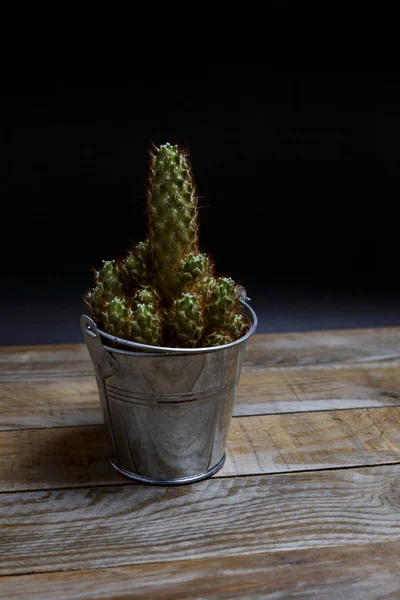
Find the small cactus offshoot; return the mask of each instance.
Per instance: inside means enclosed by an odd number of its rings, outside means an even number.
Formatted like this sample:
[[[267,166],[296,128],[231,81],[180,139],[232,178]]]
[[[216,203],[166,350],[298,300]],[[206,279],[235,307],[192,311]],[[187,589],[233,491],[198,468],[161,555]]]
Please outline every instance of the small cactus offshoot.
[[[203,334],[204,328],[203,312],[199,301],[195,294],[183,293],[180,297],[174,300],[171,308],[168,313],[168,323],[174,333],[173,337],[176,341],[178,347],[196,347]]]
[[[220,346],[239,339],[248,330],[249,322],[241,310],[240,298],[245,291],[230,278],[216,276],[215,267],[209,256],[199,251],[198,236],[198,212],[196,191],[187,153],[177,146],[168,143],[158,147],[151,153],[150,170],[147,193],[148,239],[131,248],[125,256],[117,260],[105,261],[99,271],[94,271],[95,277],[94,287],[85,297],[85,301],[94,320],[103,331],[120,338],[148,345],[188,348]]]

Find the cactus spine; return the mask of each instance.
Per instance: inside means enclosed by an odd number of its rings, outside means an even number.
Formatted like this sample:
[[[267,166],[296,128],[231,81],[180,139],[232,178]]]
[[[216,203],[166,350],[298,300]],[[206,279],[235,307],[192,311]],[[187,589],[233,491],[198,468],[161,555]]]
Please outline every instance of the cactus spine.
[[[148,239],[132,248],[125,257],[116,261],[104,261],[101,269],[95,272],[95,287],[86,295],[85,300],[92,316],[101,328],[114,336],[150,345],[188,348],[219,346],[233,341],[245,334],[249,324],[241,310],[239,299],[243,289],[228,277],[216,277],[214,267],[208,255],[199,251],[198,242],[198,213],[196,191],[187,154],[178,147],[167,143],[154,150],[151,155],[149,179],[147,193]]]

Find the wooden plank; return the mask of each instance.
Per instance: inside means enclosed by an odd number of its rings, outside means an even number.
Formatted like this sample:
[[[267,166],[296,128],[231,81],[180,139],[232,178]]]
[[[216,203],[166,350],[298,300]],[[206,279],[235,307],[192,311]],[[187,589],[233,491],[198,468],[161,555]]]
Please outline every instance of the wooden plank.
[[[323,365],[300,367],[260,369],[243,372],[240,380],[234,416],[246,416],[260,414],[345,409],[400,405],[400,361],[384,362],[375,363]],[[93,375],[86,377],[52,378],[48,380],[34,381],[4,382],[0,384],[0,430],[24,428],[58,427],[99,424],[103,422],[95,379]]]
[[[395,361],[369,362],[358,364],[313,365],[297,367],[244,370],[241,375],[234,415],[245,415],[343,409],[400,405],[400,361]]]
[[[2,534],[0,550],[0,575],[111,567],[182,560],[207,559],[263,553],[375,543],[400,541],[400,465],[375,468],[349,469],[319,472],[208,480],[187,486],[175,487],[157,487],[137,485],[0,494],[0,523]]]
[[[0,433],[0,492],[13,490],[48,489],[93,485],[100,485],[106,483],[126,484],[129,480],[116,472],[107,461],[108,449],[105,431],[103,426],[45,429],[19,430]]]
[[[329,468],[396,463],[400,462],[400,408],[387,408],[293,414],[283,414],[238,418],[233,420],[227,443],[227,461],[221,473],[222,476],[233,476],[245,474],[256,474],[303,470],[325,469]]]
[[[322,548],[284,552],[252,554],[237,556],[219,557],[217,563],[214,558],[198,559],[122,567],[30,575],[6,576],[0,580],[0,596],[9,600],[68,600],[115,599],[122,600],[150,598],[154,600],[198,600],[206,598],[229,600],[236,598],[243,600],[306,600],[310,598],[329,600],[356,598],[372,600],[383,600],[398,599],[400,586],[398,559],[400,555],[400,542]]]
[[[93,369],[87,349],[84,344],[65,344],[60,345],[17,346],[13,347],[0,347],[0,381],[20,381],[41,380],[62,377],[75,377],[93,375]]]
[[[355,466],[400,463],[400,407],[388,408],[247,417],[232,419],[227,446],[227,462],[217,477],[225,477]],[[100,426],[6,431],[0,434],[0,491],[47,489],[114,484],[127,484],[129,480],[115,472],[107,461],[108,450],[104,428]]]
[[[0,430],[6,430],[30,428],[42,428],[102,424],[103,420],[95,378],[93,374],[89,377],[76,377],[52,379],[41,381],[0,382]]]
[[[255,335],[248,341],[244,368],[255,367],[302,366],[314,364],[327,364],[349,362],[359,362],[398,359],[400,358],[400,327],[380,328],[346,330],[324,331],[297,333],[261,334]]]
[[[374,361],[400,359],[400,327],[384,328],[287,334],[256,334],[249,341],[247,345],[244,368],[322,364]],[[93,371],[86,347],[82,344],[0,347],[0,380],[5,381],[37,380],[58,377],[80,376],[91,375]]]

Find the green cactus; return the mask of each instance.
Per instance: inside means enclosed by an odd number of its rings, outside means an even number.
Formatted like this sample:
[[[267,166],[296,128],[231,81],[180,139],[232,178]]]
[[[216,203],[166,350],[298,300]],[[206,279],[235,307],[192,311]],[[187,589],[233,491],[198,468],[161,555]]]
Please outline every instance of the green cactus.
[[[198,215],[196,191],[191,173],[191,169],[187,156],[176,146],[167,144],[161,146],[153,153],[150,168],[150,175],[147,193],[148,230],[151,253],[158,286],[164,301],[169,302],[181,292],[181,272],[180,263],[192,253],[198,254]]]
[[[155,346],[161,345],[162,337],[162,313],[154,308],[152,304],[138,303],[135,309],[132,313],[131,322],[130,338],[134,341],[140,343]]]
[[[209,334],[204,338],[203,345],[205,347],[209,347],[218,346],[230,343],[236,339],[230,335],[227,331],[221,330],[217,330],[219,331],[214,331]]]
[[[131,325],[132,311],[124,298],[115,297],[107,303],[107,329],[110,334],[120,338],[130,339],[131,335]]]
[[[108,302],[106,294],[102,283],[98,283],[84,296],[84,301],[90,313],[97,322],[102,329],[106,329],[107,319],[107,310]]]
[[[231,312],[226,320],[225,319],[227,331],[232,338],[233,341],[244,335],[248,326],[248,322],[243,315],[239,312]]]
[[[206,298],[205,317],[208,325],[214,327],[220,327],[225,325],[229,322],[233,311],[237,306],[238,298],[238,292],[235,283],[232,278],[222,277],[218,278],[210,277],[205,282],[206,289],[205,292]]]
[[[97,284],[101,284],[104,290],[104,296],[110,299],[117,295],[121,293],[122,289],[120,274],[118,267],[115,261],[111,260],[112,261],[103,261],[103,265],[99,272],[95,272],[95,279]]]
[[[140,303],[148,305],[152,305],[154,308],[158,308],[160,305],[160,299],[159,295],[156,290],[148,286],[144,286],[137,289],[134,296],[134,303]]]
[[[125,289],[128,294],[132,294],[137,287],[149,284],[151,275],[150,274],[150,253],[148,241],[144,242],[139,242],[128,254],[124,259],[120,261],[119,266],[122,281]]]
[[[97,320],[109,334],[131,341],[151,345],[160,345],[162,337],[162,330],[163,312],[158,310],[158,306],[155,301],[155,292],[145,289],[138,291],[135,297],[137,301],[133,310],[129,305],[129,301],[124,297],[115,297],[108,301],[103,300],[101,313],[96,312],[95,307],[93,310]]]
[[[131,338],[136,342],[155,346],[160,345],[162,341],[163,327],[164,311],[160,304],[160,297],[156,290],[149,287],[142,287],[136,290],[134,297],[134,303],[135,307],[132,316]]]
[[[94,270],[95,284],[91,291],[86,294],[85,299],[86,304],[89,308],[92,314],[96,315],[100,326],[107,328],[108,320],[108,304],[114,297],[122,295],[122,285],[119,271],[116,263],[113,259],[112,261],[103,261],[100,271]]]
[[[196,295],[188,293],[184,293],[178,298],[173,300],[173,304],[169,311],[167,321],[169,326],[172,330],[176,342],[178,347],[196,347],[202,336],[204,328],[203,317],[200,303]]]
[[[203,253],[195,254],[191,252],[188,256],[181,260],[179,267],[181,287],[193,287],[193,283],[198,287],[206,278],[211,276],[213,267],[208,256]]]
[[[125,257],[115,261],[104,261],[100,270],[95,272],[95,287],[84,297],[94,321],[105,331],[117,337],[153,346],[166,345],[170,347],[209,347],[227,344],[243,336],[250,324],[241,311],[240,296],[245,296],[244,290],[228,277],[215,277],[215,268],[209,256],[198,249],[198,213],[196,192],[187,155],[177,146],[166,144],[155,149],[151,156],[149,182],[147,192],[148,240],[137,244]]]

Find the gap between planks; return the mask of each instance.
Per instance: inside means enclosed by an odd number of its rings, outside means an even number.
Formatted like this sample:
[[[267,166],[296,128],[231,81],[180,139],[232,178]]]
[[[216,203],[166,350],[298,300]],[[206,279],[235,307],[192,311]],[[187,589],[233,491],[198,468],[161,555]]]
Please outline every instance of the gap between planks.
[[[390,328],[379,328],[291,333],[271,334],[256,334],[248,339],[244,363],[245,367],[264,367],[317,364],[344,362],[376,361],[394,358],[400,359],[400,326]],[[82,344],[65,344],[63,345],[0,347],[0,374],[15,369],[20,377],[24,374],[28,376],[46,367],[47,372],[68,371],[75,370],[76,373],[92,374],[93,370],[86,347]]]
[[[307,470],[319,470],[370,465],[397,464],[400,460],[400,407],[384,407],[377,409],[362,409],[342,411],[268,415],[232,419],[227,444],[227,459],[223,468],[215,477],[233,477]],[[0,492],[23,490],[81,487],[126,483],[126,478],[116,472],[107,462],[108,446],[104,427],[99,426],[0,431]]]
[[[2,513],[2,544],[0,548],[0,575],[111,567],[203,559],[214,559],[260,554],[344,546],[350,548],[358,545],[400,542],[400,466],[390,466],[377,469],[366,468],[278,475],[272,478],[265,476],[228,479],[211,479],[188,486],[159,488],[144,485],[74,490],[3,494],[0,498]]]
[[[400,405],[400,363],[373,363],[358,365],[323,365],[290,369],[257,369],[242,372],[234,410],[234,416],[241,416],[326,410],[350,409]],[[91,376],[66,379],[4,382],[0,385],[0,430],[101,424],[102,418],[95,378]]]

